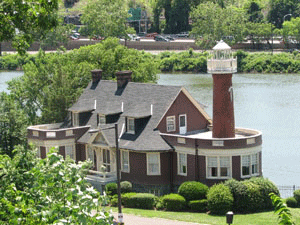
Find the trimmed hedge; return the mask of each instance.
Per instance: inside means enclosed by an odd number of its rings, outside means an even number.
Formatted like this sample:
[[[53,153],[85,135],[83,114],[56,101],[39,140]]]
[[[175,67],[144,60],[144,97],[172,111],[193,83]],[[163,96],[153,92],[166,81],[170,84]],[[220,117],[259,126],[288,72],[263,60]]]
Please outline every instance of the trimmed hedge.
[[[189,207],[192,211],[199,212],[206,212],[207,210],[208,201],[207,199],[204,199],[200,200],[196,200],[190,201],[188,205],[189,205]]]
[[[106,193],[108,196],[112,196],[117,194],[117,183],[109,183],[105,185],[105,189]]]
[[[130,197],[127,201],[127,206],[131,208],[148,209],[153,209],[155,202],[156,196],[152,194],[146,193],[137,193],[137,194]]]
[[[294,198],[296,197],[290,197],[286,199],[286,202],[287,206],[293,208],[297,208],[298,207],[298,203],[296,199]]]
[[[120,185],[121,193],[125,193],[132,192],[132,186],[131,182],[127,181],[123,181],[119,183],[121,184]]]
[[[166,210],[171,211],[180,211],[185,209],[186,205],[186,201],[184,197],[178,194],[171,193],[173,194],[170,194],[163,196],[161,200],[163,205],[164,206]]]
[[[132,197],[136,195],[138,193],[132,192],[127,192],[129,193],[125,193],[121,195],[122,205],[125,207],[129,207],[128,204],[128,200]]]
[[[207,194],[208,208],[209,211],[213,214],[221,215],[225,215],[227,212],[232,210],[232,208],[234,200],[231,192],[228,186],[225,186],[222,182],[221,184],[217,184],[212,186],[209,190]]]
[[[298,204],[299,207],[300,205],[300,189],[296,190],[293,192],[294,197],[296,200]]]
[[[179,194],[185,198],[187,202],[194,200],[198,200],[205,199],[209,188],[208,187],[207,185],[201,183],[201,182],[192,181],[188,181],[183,183],[179,186],[178,193]]]

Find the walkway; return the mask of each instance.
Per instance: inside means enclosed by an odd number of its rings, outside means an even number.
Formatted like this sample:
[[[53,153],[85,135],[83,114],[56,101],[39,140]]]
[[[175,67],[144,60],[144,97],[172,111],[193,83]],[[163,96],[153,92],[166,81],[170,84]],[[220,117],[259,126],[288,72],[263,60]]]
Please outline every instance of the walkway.
[[[123,219],[124,225],[165,225],[209,225],[207,224],[203,224],[188,222],[179,221],[166,219],[158,218],[149,218],[137,216],[130,214],[123,214]],[[116,218],[118,217],[117,213],[113,213],[114,217]]]

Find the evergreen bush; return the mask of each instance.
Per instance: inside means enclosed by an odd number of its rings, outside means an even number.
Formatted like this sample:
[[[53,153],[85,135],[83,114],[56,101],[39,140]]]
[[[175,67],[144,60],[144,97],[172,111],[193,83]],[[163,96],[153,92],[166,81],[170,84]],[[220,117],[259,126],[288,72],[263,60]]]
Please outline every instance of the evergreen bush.
[[[203,199],[201,200],[196,200],[190,201],[188,205],[189,205],[189,207],[192,211],[199,212],[206,212],[207,210],[207,206],[208,202],[207,199]]]
[[[131,197],[136,195],[138,193],[132,192],[127,192],[129,193],[125,193],[121,195],[122,203],[123,206],[125,207],[129,207],[128,205],[128,201]]]
[[[261,193],[260,187],[259,185],[254,183],[249,180],[242,181],[242,182],[247,188],[247,198],[246,202],[247,204],[247,208],[244,212],[248,213],[257,212],[261,210],[262,209],[263,201],[264,201],[263,197]]]
[[[280,194],[279,190],[275,184],[273,182],[266,178],[262,177],[252,177],[249,181],[253,183],[258,185],[261,195],[262,201],[258,206],[261,211],[268,210],[273,210],[273,208],[274,208],[271,200],[269,196],[270,193],[274,193],[275,195],[280,196]]]
[[[286,205],[289,207],[293,208],[297,208],[298,204],[298,203],[295,197],[290,197],[286,199]]]
[[[123,181],[119,183],[121,184],[120,185],[121,193],[125,193],[132,192],[132,186],[131,182],[127,181]]]
[[[156,198],[155,195],[147,193],[137,193],[137,194],[130,197],[127,201],[127,203],[128,207],[132,208],[147,209],[153,209],[155,202]]]
[[[117,183],[109,183],[105,185],[105,189],[106,193],[108,196],[112,196],[117,194]]]
[[[190,181],[186,181],[179,186],[178,193],[179,194],[185,198],[187,202],[191,201],[192,200],[198,200],[205,199],[209,188],[208,187],[207,185],[200,183],[202,182]]]
[[[211,187],[208,192],[207,195],[208,210],[213,214],[221,215],[225,215],[227,212],[232,210],[233,202],[234,200],[229,188],[229,187],[221,183],[222,184],[217,184]]]
[[[184,197],[178,194],[171,193],[171,194],[166,195],[162,197],[161,201],[166,210],[171,211],[180,211],[184,209],[185,209],[186,205],[186,201]]]
[[[293,192],[293,195],[297,202],[300,207],[300,189],[296,190]]]

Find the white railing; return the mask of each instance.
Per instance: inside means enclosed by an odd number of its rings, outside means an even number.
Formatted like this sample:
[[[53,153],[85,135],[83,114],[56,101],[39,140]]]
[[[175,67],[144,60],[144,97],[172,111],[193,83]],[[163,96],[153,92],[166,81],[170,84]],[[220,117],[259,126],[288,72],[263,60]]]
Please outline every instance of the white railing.
[[[92,180],[102,182],[106,182],[115,181],[117,178],[116,173],[115,171],[111,172],[103,172],[91,170],[89,170],[89,175],[87,175],[87,179],[88,178]]]
[[[210,73],[216,74],[217,73],[221,74],[224,73],[233,73],[237,72],[237,59],[235,58],[231,58],[233,59],[220,59],[222,60],[216,59],[208,59],[207,62],[207,72]]]

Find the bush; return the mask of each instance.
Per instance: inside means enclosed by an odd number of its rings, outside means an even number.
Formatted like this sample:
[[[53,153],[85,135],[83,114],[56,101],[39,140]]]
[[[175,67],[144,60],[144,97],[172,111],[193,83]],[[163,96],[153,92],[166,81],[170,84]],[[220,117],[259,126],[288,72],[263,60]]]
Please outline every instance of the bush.
[[[263,197],[261,193],[260,186],[254,183],[249,180],[242,181],[242,182],[247,188],[247,193],[246,191],[247,197],[247,201],[246,199],[247,205],[247,209],[243,212],[257,212],[261,210],[262,209],[263,201],[264,201]]]
[[[219,184],[212,186],[207,193],[208,209],[212,214],[225,215],[225,213],[232,210],[233,202],[234,200],[232,195],[228,186],[226,186],[223,184]]]
[[[172,211],[180,211],[184,209],[186,205],[186,201],[184,197],[178,194],[171,193],[173,194],[170,194],[163,196],[162,199],[161,198],[163,206],[167,209],[165,210]]]
[[[131,182],[127,181],[124,181],[120,182],[121,193],[125,193],[132,192],[132,186]]]
[[[273,210],[273,208],[274,208],[271,200],[269,196],[270,193],[273,193],[277,195],[278,196],[280,196],[280,194],[279,190],[275,184],[273,182],[266,178],[262,177],[252,177],[249,181],[253,183],[258,185],[260,190],[262,201],[258,206],[260,210]]]
[[[131,197],[136,195],[138,193],[132,192],[127,192],[129,193],[125,193],[121,195],[122,203],[123,206],[125,207],[129,207],[128,205],[128,201]]]
[[[105,189],[106,193],[108,196],[112,196],[117,194],[117,184],[115,183],[109,183],[105,185]]]
[[[110,201],[110,206],[115,207],[118,205],[118,195],[113,195]]]
[[[290,197],[286,199],[286,203],[288,207],[295,208],[298,206],[298,203],[295,197]]]
[[[179,194],[185,198],[187,202],[194,200],[198,200],[205,199],[209,188],[206,185],[199,182],[193,181],[188,181],[183,183],[179,186],[178,193]]]
[[[300,204],[300,189],[296,190],[295,190],[293,194],[293,195],[296,200],[299,206]]]
[[[149,209],[153,209],[155,201],[155,195],[146,193],[137,193],[137,194],[130,197],[127,201],[127,203],[128,207],[132,208]]]
[[[206,212],[207,210],[207,206],[208,202],[207,199],[203,199],[201,200],[194,200],[189,202],[189,207],[192,211],[199,212]]]

